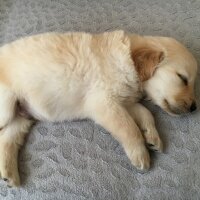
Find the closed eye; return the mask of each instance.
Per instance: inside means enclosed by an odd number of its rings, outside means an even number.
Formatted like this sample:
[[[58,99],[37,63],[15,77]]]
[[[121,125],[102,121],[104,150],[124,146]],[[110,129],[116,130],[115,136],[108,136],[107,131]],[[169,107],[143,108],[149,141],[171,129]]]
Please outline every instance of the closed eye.
[[[178,76],[187,87],[188,84],[188,80],[184,75],[177,73]]]

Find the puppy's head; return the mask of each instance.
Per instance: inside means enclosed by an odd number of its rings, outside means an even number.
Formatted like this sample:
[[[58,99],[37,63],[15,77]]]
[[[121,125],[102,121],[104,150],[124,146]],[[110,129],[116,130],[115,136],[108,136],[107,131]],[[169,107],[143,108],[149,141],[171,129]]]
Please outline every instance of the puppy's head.
[[[147,96],[147,98],[151,99],[154,103],[170,114],[176,115],[189,112],[196,110],[196,105],[194,93],[194,84],[197,72],[197,63],[192,55],[185,47],[175,40],[171,38],[159,37],[143,37],[144,43],[140,41],[132,51],[132,56],[136,69],[143,84],[143,89]]]

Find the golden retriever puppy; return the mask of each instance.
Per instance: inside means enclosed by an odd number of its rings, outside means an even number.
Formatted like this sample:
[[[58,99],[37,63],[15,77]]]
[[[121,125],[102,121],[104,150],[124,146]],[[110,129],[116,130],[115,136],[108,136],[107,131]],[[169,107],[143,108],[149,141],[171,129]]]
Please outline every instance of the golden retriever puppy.
[[[192,111],[196,109],[193,91],[194,82],[197,70],[197,64],[195,60],[185,47],[173,39],[161,37],[144,37],[131,34],[127,34],[122,31],[116,31],[102,34],[72,33],[63,34],[59,33],[48,33],[25,38],[0,47],[0,128],[0,175],[11,186],[18,186],[20,182],[17,163],[18,150],[23,143],[24,137],[29,130],[33,121],[19,114],[16,110],[19,104],[37,120],[60,121],[78,118],[91,118],[110,132],[122,145],[132,164],[140,170],[147,170],[150,165],[150,159],[146,144],[153,150],[162,151],[162,144],[155,126],[153,117],[149,111],[138,102],[144,92],[156,104],[169,113],[178,114]]]

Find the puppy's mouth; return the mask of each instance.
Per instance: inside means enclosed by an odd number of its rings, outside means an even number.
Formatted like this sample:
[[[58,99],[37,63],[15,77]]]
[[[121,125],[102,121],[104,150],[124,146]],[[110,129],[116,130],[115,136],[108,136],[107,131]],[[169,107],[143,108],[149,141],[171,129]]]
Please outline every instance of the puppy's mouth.
[[[182,107],[180,108],[181,107],[177,107],[170,105],[170,103],[166,100],[168,99],[164,99],[164,110],[169,114],[175,116],[183,114],[188,113],[188,110]]]

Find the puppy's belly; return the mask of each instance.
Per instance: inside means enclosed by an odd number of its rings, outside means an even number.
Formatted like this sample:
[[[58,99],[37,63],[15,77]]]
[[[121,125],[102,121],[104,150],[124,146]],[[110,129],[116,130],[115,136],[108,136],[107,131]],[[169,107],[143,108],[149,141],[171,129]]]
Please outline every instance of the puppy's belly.
[[[63,109],[62,106],[56,105],[58,106],[52,105],[54,106],[49,106],[49,108],[45,109],[44,107],[40,106],[36,106],[29,104],[27,111],[28,113],[36,119],[38,120],[55,122],[67,120],[70,120],[78,118],[84,118],[84,116],[82,110],[83,109],[77,109],[78,106],[65,106]]]
[[[83,95],[79,93],[79,94],[62,93],[61,95],[56,95],[56,91],[54,95],[37,94],[39,95],[35,97],[30,97],[28,101],[21,102],[27,112],[36,119],[44,121],[50,121],[54,122],[59,121],[69,120],[77,118],[82,118],[86,117],[84,114],[84,106]]]

